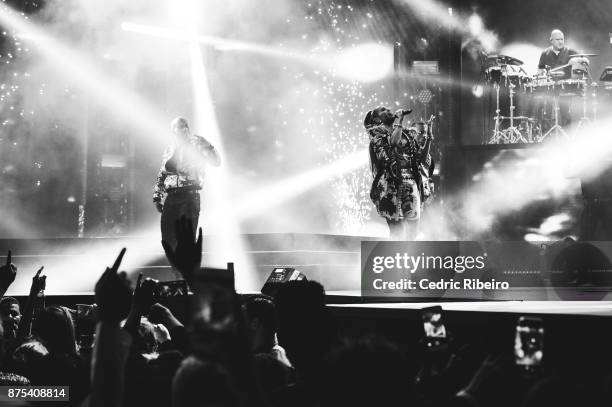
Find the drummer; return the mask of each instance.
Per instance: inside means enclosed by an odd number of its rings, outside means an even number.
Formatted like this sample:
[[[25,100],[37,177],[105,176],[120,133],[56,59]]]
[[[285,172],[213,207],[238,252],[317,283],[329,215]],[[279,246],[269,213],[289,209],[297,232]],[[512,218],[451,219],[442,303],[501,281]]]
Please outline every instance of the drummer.
[[[549,70],[568,64],[570,60],[570,55],[579,54],[576,51],[565,46],[563,32],[557,29],[551,31],[550,40],[551,46],[545,49],[541,54],[538,66],[538,73],[541,75],[546,74]],[[557,79],[569,79],[571,76],[571,67],[569,66],[564,69],[564,76]]]

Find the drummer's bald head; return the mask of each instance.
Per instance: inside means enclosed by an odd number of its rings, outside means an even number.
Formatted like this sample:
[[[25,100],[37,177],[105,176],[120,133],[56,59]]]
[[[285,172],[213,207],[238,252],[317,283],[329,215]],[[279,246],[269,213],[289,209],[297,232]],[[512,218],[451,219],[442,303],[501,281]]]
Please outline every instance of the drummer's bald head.
[[[558,29],[554,29],[551,31],[550,40],[552,40],[555,38],[562,37],[562,38],[564,37],[564,33],[560,30]]]
[[[564,44],[564,35],[562,31],[558,29],[551,30],[550,41],[552,45],[555,50],[559,50],[563,48]]]

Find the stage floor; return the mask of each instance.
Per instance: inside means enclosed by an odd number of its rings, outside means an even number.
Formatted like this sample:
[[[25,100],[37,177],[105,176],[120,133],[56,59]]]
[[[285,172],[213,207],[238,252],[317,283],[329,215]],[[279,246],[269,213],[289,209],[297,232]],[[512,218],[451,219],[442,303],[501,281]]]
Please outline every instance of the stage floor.
[[[482,297],[467,302],[449,298],[436,302],[429,298],[414,298],[408,302],[403,298],[365,298],[361,296],[360,253],[362,240],[381,240],[380,238],[317,234],[271,233],[241,235],[245,250],[244,254],[251,262],[249,270],[236,263],[237,288],[240,293],[254,293],[259,291],[274,267],[283,266],[293,267],[305,274],[309,280],[319,281],[325,287],[329,303],[339,313],[374,313],[415,310],[435,304],[442,304],[445,310],[455,312],[566,314],[604,316],[612,316],[612,301],[558,301],[554,295],[547,296],[553,301],[491,301],[479,301]],[[155,239],[143,237],[120,237],[112,238],[4,239],[0,239],[0,261],[5,261],[6,252],[11,248],[13,255],[13,263],[18,266],[17,278],[6,294],[16,296],[27,295],[32,276],[41,265],[45,266],[44,273],[47,277],[46,296],[91,296],[96,282],[106,266],[110,265],[122,247],[128,248],[122,267],[134,282],[139,273],[162,281],[173,280],[179,277],[168,264],[159,242]],[[207,256],[214,236],[204,236],[203,265],[207,265]],[[244,281],[248,281],[250,285],[245,286]],[[610,293],[603,299],[610,299]]]
[[[369,302],[341,304],[331,304],[337,314],[358,314],[362,315],[387,313],[391,311],[416,310],[440,304],[446,312],[470,312],[493,313],[529,314],[568,315],[612,316],[612,301],[471,301],[469,302],[415,302],[375,303]],[[328,295],[350,295],[350,293],[334,292],[328,292]],[[356,300],[359,292],[354,292],[353,296]]]
[[[92,293],[95,283],[105,268],[112,263],[122,247],[126,247],[127,251],[121,267],[135,283],[138,274],[164,281],[177,279],[179,275],[169,266],[159,240],[145,237],[115,237],[103,238],[0,239],[0,261],[4,261],[8,250],[12,250],[13,263],[18,267],[17,278],[6,295],[27,295],[32,276],[40,266],[44,266],[44,272],[47,276],[46,295],[88,295]],[[236,283],[239,291],[254,292],[260,290],[273,268],[281,266],[293,267],[305,274],[309,280],[319,281],[327,290],[360,291],[360,249],[362,240],[382,240],[374,237],[289,233],[269,233],[265,234],[246,234],[240,236],[244,246],[244,252],[235,257],[246,259],[245,265],[230,256],[227,260],[235,262]],[[207,260],[215,236],[203,236],[203,266],[210,265]]]

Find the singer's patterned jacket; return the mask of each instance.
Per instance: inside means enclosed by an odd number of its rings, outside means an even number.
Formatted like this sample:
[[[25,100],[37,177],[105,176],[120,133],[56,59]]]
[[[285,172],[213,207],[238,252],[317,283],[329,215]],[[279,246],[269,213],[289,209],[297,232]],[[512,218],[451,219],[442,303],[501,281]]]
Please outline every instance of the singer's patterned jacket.
[[[180,159],[175,153],[177,147],[173,144],[168,146],[164,152],[162,164],[158,174],[153,193],[153,201],[163,203],[168,193],[183,190],[201,190],[204,180],[204,167],[206,162],[210,162],[218,166],[219,158],[218,154],[212,145],[207,140],[200,136],[196,135],[191,135],[189,139],[189,143],[202,159]]]
[[[380,216],[390,220],[415,219],[420,218],[421,206],[423,199],[423,182],[419,171],[421,155],[421,151],[413,136],[406,131],[403,132],[401,146],[390,146],[391,131],[383,125],[368,127],[370,142],[370,157],[372,172],[374,178],[371,189],[370,196]],[[432,160],[428,155],[427,160]]]

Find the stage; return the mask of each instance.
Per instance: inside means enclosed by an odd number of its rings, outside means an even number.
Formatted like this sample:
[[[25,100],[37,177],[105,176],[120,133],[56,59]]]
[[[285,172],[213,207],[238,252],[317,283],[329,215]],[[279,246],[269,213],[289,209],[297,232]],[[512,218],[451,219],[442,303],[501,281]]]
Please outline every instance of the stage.
[[[112,238],[5,239],[0,240],[1,262],[9,248],[12,252],[13,263],[18,267],[17,277],[7,295],[24,295],[28,292],[31,278],[40,266],[45,266],[43,274],[48,275],[46,295],[90,295],[99,276],[112,262],[122,247],[126,247],[127,251],[122,267],[134,283],[139,273],[163,281],[174,280],[179,278],[167,262],[159,240],[145,237],[118,237]],[[319,281],[329,291],[360,291],[360,245],[362,240],[382,240],[372,237],[293,233],[242,234],[242,240],[246,249],[242,255],[250,260],[250,274],[246,277],[239,263],[235,266],[237,285],[240,289],[243,279],[248,279],[251,285],[242,290],[250,292],[259,290],[274,267],[292,267],[304,273],[308,279]],[[215,237],[204,235],[202,265],[207,267],[207,249]],[[226,261],[235,261],[230,257]]]
[[[327,301],[338,314],[382,315],[415,311],[433,304],[441,304],[449,312],[462,312],[612,316],[612,302],[605,287],[592,287],[578,288],[574,298],[586,301],[559,301],[561,293],[558,288],[542,286],[535,287],[515,285],[506,293],[483,291],[470,296],[462,292],[461,298],[453,297],[452,293],[436,293],[437,298],[427,297],[425,292],[421,291],[404,297],[364,296],[361,291],[361,241],[383,241],[384,239],[371,237],[296,233],[242,234],[246,250],[242,255],[252,264],[248,271],[236,265],[236,284],[240,294],[258,293],[274,267],[292,267],[303,273],[308,279],[320,282],[326,289]],[[117,238],[10,239],[0,239],[0,254],[12,250],[13,263],[18,267],[17,278],[6,295],[23,296],[27,294],[32,276],[40,266],[44,266],[43,274],[47,275],[46,297],[57,298],[63,303],[76,303],[84,299],[92,300],[93,288],[102,271],[109,265],[122,247],[128,248],[122,267],[134,283],[138,274],[164,281],[181,278],[168,264],[160,244],[153,239],[142,237],[121,237]],[[203,266],[207,266],[208,248],[214,236],[203,236]],[[516,264],[507,263],[504,267],[510,270],[516,268]],[[244,280],[251,282],[251,286],[242,289]],[[602,300],[593,301],[592,293]],[[550,301],[534,301],[534,299],[547,299]],[[526,301],[507,300],[519,298]]]

